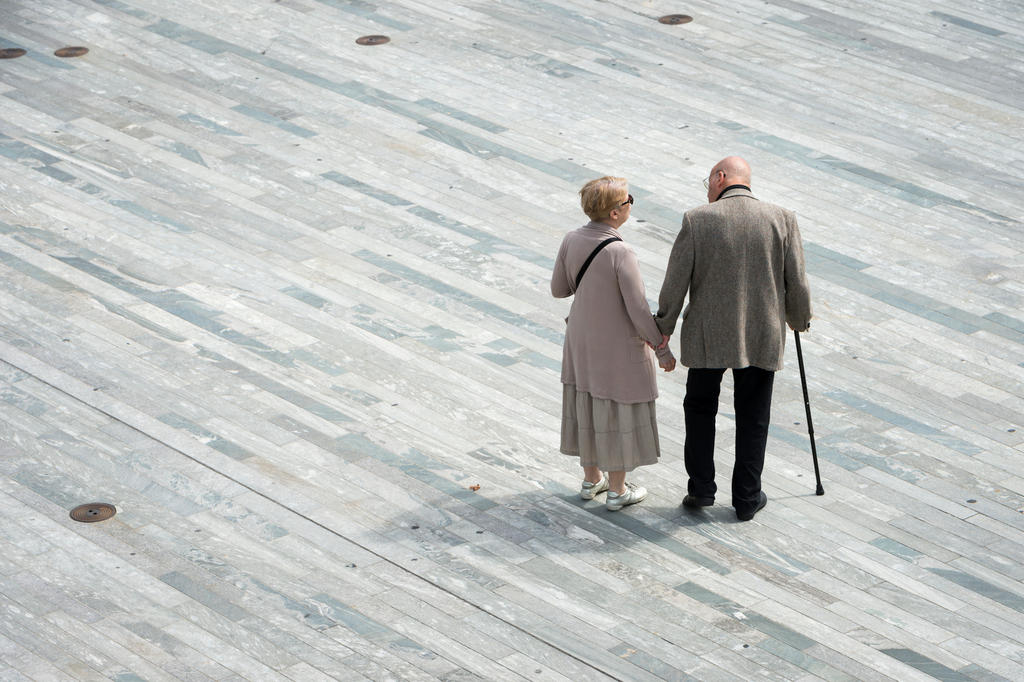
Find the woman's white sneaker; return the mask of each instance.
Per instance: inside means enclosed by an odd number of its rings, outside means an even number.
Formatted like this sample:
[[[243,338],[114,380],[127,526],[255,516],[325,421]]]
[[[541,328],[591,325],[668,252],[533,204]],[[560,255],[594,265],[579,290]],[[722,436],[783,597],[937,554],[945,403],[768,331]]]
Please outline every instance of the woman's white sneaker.
[[[609,489],[608,476],[602,473],[602,480],[596,483],[592,483],[584,480],[581,487],[580,498],[586,500],[592,500],[596,495]]]
[[[623,494],[618,494],[612,491],[608,492],[605,506],[608,511],[616,511],[625,506],[637,503],[646,498],[647,494],[647,490],[643,487],[627,482]]]

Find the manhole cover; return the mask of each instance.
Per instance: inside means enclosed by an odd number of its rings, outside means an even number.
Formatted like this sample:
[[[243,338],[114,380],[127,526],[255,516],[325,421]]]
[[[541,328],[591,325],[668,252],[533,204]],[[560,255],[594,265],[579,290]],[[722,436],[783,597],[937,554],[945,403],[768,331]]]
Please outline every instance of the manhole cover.
[[[658,21],[661,23],[673,25],[689,23],[693,20],[692,16],[680,14],[672,14],[661,17]]]
[[[112,517],[116,514],[116,508],[112,505],[105,503],[91,503],[76,507],[70,512],[70,516],[73,520],[86,523],[92,523],[106,520]]]
[[[84,55],[89,52],[88,48],[77,46],[73,46],[71,47],[66,47],[58,49],[54,53],[56,57],[67,58],[76,57]]]
[[[15,58],[20,57],[26,54],[26,50],[19,48],[5,48],[0,50],[0,59],[11,59]]]
[[[358,38],[356,42],[361,45],[377,45],[386,43],[390,41],[389,36],[379,35],[369,35]]]

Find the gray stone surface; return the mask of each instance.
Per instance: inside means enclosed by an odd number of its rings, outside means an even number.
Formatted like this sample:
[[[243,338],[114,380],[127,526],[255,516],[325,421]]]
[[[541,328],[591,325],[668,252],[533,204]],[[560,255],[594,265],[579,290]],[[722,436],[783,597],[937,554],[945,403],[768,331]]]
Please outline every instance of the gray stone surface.
[[[0,505],[0,678],[13,680],[336,679],[1012,680],[1024,678],[1024,476],[1024,154],[1022,150],[1024,25],[1016,2],[695,2],[683,8],[660,2],[328,0],[2,0],[0,48],[24,47],[25,57],[0,60]],[[825,497],[815,496],[804,409],[792,343],[778,380],[764,485],[771,501],[752,523],[737,523],[726,498],[696,514],[681,508],[684,370],[659,377],[662,462],[631,475],[651,491],[644,503],[614,514],[576,497],[581,471],[558,451],[561,338],[568,302],[550,298],[547,279],[562,234],[584,222],[575,192],[588,178],[625,175],[638,202],[622,233],[634,248],[653,301],[683,211],[704,201],[701,180],[723,155],[743,154],[754,167],[754,194],[798,212],[817,315],[803,342]],[[720,489],[727,491],[734,425],[728,381],[719,421]],[[117,506],[115,518],[90,525],[69,519],[71,508],[100,500]],[[67,44],[89,47],[88,55],[63,60],[52,53]],[[695,20],[673,27],[656,19],[683,10]],[[358,36],[388,34],[386,45],[356,45]]]

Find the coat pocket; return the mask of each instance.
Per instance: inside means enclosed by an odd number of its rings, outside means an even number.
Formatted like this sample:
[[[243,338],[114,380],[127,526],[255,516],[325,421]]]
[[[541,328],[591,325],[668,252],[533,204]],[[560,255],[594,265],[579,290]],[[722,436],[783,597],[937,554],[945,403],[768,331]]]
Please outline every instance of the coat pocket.
[[[630,345],[630,360],[635,363],[645,362],[650,360],[651,356],[651,351],[646,342],[640,336],[630,337],[628,342]]]

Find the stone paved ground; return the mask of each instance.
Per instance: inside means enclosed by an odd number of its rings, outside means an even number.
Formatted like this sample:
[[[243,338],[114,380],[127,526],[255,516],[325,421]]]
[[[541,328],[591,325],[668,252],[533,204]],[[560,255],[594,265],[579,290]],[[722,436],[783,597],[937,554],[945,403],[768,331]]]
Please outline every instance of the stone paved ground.
[[[0,67],[0,680],[563,679],[1024,680],[1024,266],[1021,243],[1024,214],[1024,23],[1017,0],[853,2],[849,0],[692,0],[0,0],[0,47],[28,50]],[[623,234],[636,250],[653,300],[682,211],[702,202],[701,178],[725,154],[743,154],[755,167],[755,194],[799,212],[818,317],[803,342],[826,496],[816,497],[794,348],[779,379],[765,483],[770,506],[744,525],[722,504],[696,515],[682,511],[682,371],[660,377],[663,461],[633,476],[652,491],[645,503],[614,514],[575,498],[581,472],[558,451],[560,342],[568,303],[547,295],[551,261],[563,234],[583,222],[574,193],[585,180],[607,173],[628,176],[637,204]],[[117,516],[91,525],[70,520],[70,509],[92,501],[115,504]],[[720,418],[721,484],[728,485],[732,416],[727,389]],[[84,57],[59,59],[53,51],[72,44],[90,48]],[[665,26],[657,17],[687,12],[693,23]],[[370,33],[391,36],[386,45],[356,45]]]

